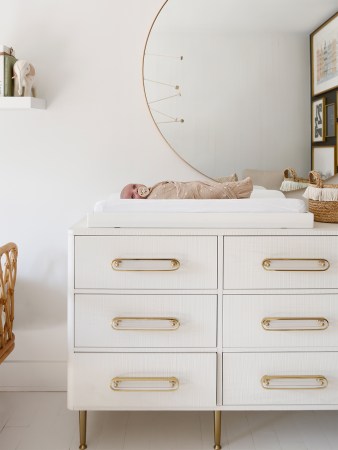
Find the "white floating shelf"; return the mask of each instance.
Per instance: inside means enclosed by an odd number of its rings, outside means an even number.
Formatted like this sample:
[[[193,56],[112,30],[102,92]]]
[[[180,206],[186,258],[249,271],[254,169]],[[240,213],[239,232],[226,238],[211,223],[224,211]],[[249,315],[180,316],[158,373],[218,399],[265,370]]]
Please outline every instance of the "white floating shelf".
[[[47,100],[33,97],[0,97],[0,109],[46,109],[46,101]]]

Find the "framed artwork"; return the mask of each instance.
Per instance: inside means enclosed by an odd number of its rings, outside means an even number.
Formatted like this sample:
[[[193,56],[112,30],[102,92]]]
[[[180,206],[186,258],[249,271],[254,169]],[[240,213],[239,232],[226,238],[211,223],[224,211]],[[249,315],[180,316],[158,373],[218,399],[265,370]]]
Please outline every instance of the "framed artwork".
[[[324,180],[331,177],[335,174],[337,170],[336,147],[334,146],[323,146],[319,147],[313,147],[312,152],[312,169],[320,173],[322,179]]]
[[[335,102],[330,104],[326,105],[325,122],[325,137],[334,137],[336,134],[336,106]]]
[[[333,89],[338,86],[338,60],[337,56],[338,40],[338,13],[337,13],[329,19],[311,34],[311,60],[312,82],[312,96],[315,96]]]
[[[320,99],[312,102],[312,142],[323,142],[325,139],[325,99],[324,97]]]

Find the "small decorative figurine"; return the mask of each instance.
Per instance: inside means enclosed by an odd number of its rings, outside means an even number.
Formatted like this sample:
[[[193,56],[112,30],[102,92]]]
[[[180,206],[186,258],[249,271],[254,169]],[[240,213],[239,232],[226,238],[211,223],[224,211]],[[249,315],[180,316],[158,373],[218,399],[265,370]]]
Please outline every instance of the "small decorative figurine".
[[[35,96],[33,85],[34,80],[35,76],[35,69],[32,64],[25,60],[18,60],[14,65],[13,69],[14,77],[13,75],[14,81],[14,96],[18,97],[22,96],[29,97]]]

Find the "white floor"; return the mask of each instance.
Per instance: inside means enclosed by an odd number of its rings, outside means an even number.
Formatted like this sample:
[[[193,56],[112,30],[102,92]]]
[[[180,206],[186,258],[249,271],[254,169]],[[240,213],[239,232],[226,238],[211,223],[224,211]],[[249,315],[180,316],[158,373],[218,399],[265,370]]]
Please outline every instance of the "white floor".
[[[213,446],[213,413],[181,412],[131,412],[88,412],[87,450],[211,450]],[[222,441],[223,449],[236,450],[338,450],[338,412],[310,412],[222,412]],[[65,393],[0,392],[0,450],[78,450],[78,414],[67,410]]]

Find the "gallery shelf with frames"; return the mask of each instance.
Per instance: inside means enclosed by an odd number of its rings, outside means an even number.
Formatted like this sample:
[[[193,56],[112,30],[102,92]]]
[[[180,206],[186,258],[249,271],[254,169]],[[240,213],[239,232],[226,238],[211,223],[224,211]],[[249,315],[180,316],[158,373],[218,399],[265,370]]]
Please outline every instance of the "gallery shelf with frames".
[[[318,171],[321,175],[323,179],[329,178],[338,172],[337,165],[337,159],[338,111],[337,107],[338,103],[338,11],[311,34],[311,51],[312,109],[311,113],[312,121],[311,125],[312,135],[312,169]]]

